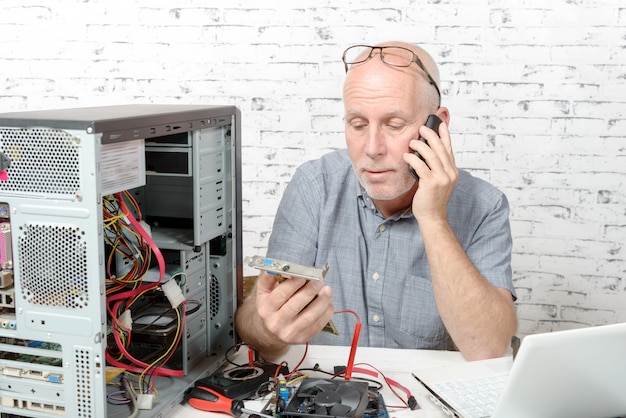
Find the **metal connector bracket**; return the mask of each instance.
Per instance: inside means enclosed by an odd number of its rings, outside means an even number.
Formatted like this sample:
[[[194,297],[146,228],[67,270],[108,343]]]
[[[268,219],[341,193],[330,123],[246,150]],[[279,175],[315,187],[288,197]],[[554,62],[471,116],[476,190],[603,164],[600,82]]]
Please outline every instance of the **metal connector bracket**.
[[[301,277],[307,280],[322,280],[325,276],[330,266],[327,263],[323,268],[312,266],[307,266],[280,260],[258,256],[253,256],[251,257],[246,257],[244,261],[248,266],[262,270],[277,276],[281,279],[285,279],[295,277]]]

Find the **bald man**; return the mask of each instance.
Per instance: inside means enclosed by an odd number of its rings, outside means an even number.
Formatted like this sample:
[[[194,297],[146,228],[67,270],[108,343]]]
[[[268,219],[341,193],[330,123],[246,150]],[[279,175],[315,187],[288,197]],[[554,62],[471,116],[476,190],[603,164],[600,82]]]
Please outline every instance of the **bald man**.
[[[278,283],[273,276],[261,272],[253,289],[236,314],[236,330],[243,341],[257,348],[265,359],[277,359],[292,344],[350,345],[356,320],[342,311],[355,312],[362,324],[359,346],[422,349],[458,349],[469,360],[503,356],[517,327],[510,261],[512,247],[507,197],[493,186],[456,167],[449,128],[450,112],[441,103],[438,68],[430,55],[420,47],[403,42],[388,42],[377,45],[354,45],[343,53],[346,75],[343,91],[346,147],[299,166],[281,200],[268,245],[268,257],[306,265],[331,265],[324,282],[291,279]],[[443,121],[436,132],[423,125],[431,113]],[[340,335],[321,331],[331,318]],[[428,143],[416,140],[421,135]]]

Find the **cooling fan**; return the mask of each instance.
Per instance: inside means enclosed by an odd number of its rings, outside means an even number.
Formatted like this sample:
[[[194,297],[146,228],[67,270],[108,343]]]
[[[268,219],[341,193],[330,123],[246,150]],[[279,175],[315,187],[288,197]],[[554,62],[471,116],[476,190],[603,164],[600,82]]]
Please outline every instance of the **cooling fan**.
[[[368,403],[368,384],[364,382],[322,379],[306,378],[302,382],[283,413],[288,416],[333,417],[361,417]]]

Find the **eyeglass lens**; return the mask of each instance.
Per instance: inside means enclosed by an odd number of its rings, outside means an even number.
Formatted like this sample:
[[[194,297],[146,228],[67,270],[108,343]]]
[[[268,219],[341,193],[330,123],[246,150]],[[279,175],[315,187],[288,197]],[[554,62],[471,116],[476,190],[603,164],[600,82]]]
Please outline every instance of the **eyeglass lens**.
[[[424,73],[428,79],[430,84],[436,89],[439,100],[439,107],[441,103],[441,94],[439,88],[434,80],[417,56],[410,50],[402,47],[390,46],[381,46],[377,47],[362,45],[356,45],[350,47],[344,51],[342,58],[344,62],[346,72],[349,70],[348,65],[361,63],[367,61],[372,58],[375,54],[379,54],[382,61],[389,65],[399,67],[408,67],[414,62]]]
[[[409,66],[413,61],[413,53],[409,50],[397,47],[382,47],[354,46],[347,49],[345,53],[344,60],[346,64],[352,64],[362,62],[368,60],[375,54],[380,54],[382,61],[390,65],[397,66]]]

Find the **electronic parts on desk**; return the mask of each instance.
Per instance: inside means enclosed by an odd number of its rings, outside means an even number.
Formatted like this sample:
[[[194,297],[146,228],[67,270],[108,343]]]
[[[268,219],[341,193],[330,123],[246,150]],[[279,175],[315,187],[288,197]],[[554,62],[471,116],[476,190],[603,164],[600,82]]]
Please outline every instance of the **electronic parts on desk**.
[[[255,365],[248,365],[232,368],[196,381],[194,385],[205,387],[211,389],[220,394],[234,400],[241,400],[250,399],[266,394],[269,387],[269,382],[276,374],[278,365],[270,363]],[[286,375],[290,372],[286,366],[281,365],[278,373]],[[264,390],[265,385],[265,393],[258,393]]]
[[[300,385],[284,411],[284,415],[288,417],[361,417],[369,402],[369,390],[367,382],[337,380],[314,378],[305,378]]]
[[[389,418],[389,414],[385,403],[382,394],[376,390],[370,389],[368,393],[368,403],[366,408],[363,414],[363,418]]]

